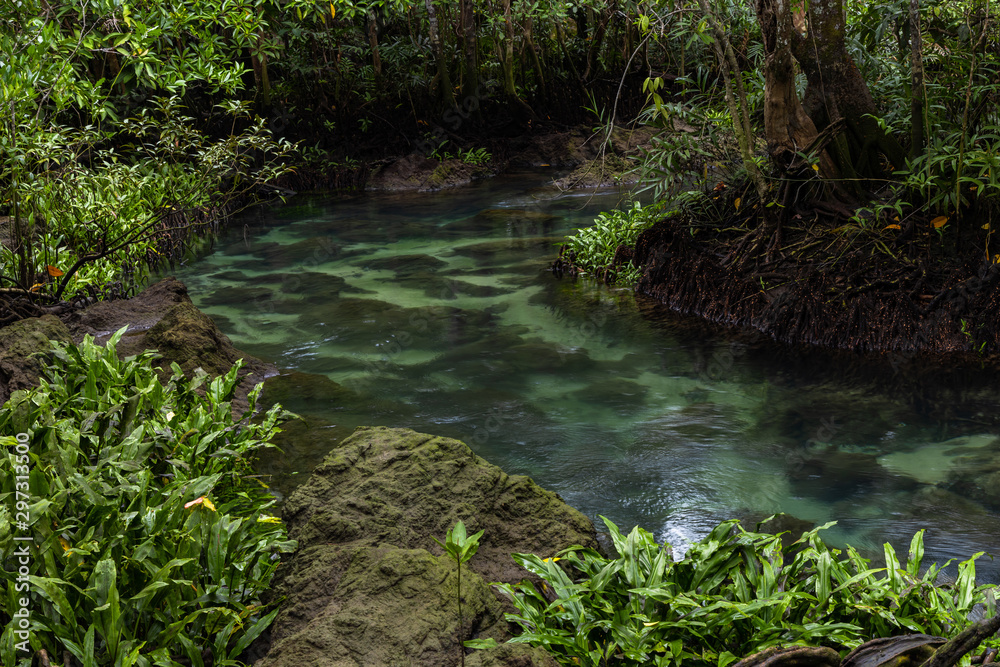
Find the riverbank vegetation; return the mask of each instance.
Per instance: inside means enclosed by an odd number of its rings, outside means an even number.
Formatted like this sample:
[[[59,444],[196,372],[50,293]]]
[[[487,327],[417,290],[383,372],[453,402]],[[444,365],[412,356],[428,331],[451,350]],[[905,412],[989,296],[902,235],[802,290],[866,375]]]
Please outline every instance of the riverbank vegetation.
[[[155,353],[120,359],[115,351],[122,329],[103,348],[88,338],[81,345],[58,346],[39,388],[17,392],[0,410],[0,426],[7,449],[0,462],[0,552],[5,563],[17,562],[16,549],[29,543],[30,633],[18,638],[18,612],[23,608],[18,567],[4,567],[0,615],[5,620],[0,642],[0,658],[6,666],[44,650],[54,664],[137,666],[190,664],[231,665],[274,619],[277,607],[261,600],[282,555],[294,549],[281,521],[270,512],[276,502],[251,469],[251,459],[273,436],[284,413],[278,405],[251,422],[261,384],[249,394],[249,412],[234,420],[231,407],[239,366],[209,382],[203,374],[189,380],[176,368],[165,385],[152,366]],[[26,434],[27,455],[16,453],[13,434]],[[12,515],[24,502],[27,520]]]
[[[789,664],[837,665],[841,656],[872,639],[904,635],[895,652],[885,643],[876,665],[918,648],[906,658],[922,664],[946,638],[957,636],[977,621],[995,615],[995,586],[975,583],[975,556],[958,565],[958,576],[952,583],[938,583],[941,565],[923,565],[923,530],[913,537],[906,561],[901,562],[891,545],[885,544],[885,567],[875,567],[850,546],[846,554],[826,546],[818,534],[825,526],[804,533],[796,542],[784,546],[782,536],[746,531],[735,521],[721,523],[677,561],[669,546],[658,544],[650,533],[636,526],[627,536],[605,518],[617,554],[609,558],[592,549],[574,547],[552,558],[517,553],[514,560],[545,582],[540,590],[532,583],[498,585],[518,609],[508,617],[522,632],[513,640],[546,647],[562,665],[690,665],[724,667],[776,647],[826,647],[790,657]],[[986,646],[997,646],[995,637]]]

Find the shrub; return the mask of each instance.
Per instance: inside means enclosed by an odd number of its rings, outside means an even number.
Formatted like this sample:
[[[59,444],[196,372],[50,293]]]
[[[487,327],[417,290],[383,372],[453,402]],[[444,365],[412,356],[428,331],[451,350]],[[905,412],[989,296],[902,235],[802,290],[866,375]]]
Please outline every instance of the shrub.
[[[156,665],[203,664],[203,655],[211,654],[215,666],[231,664],[272,621],[276,613],[260,601],[282,554],[294,549],[280,520],[267,513],[274,501],[262,483],[249,475],[249,455],[267,444],[285,413],[276,405],[255,423],[250,421],[262,384],[249,393],[250,410],[234,420],[231,407],[241,362],[225,375],[206,383],[204,374],[189,381],[173,363],[173,375],[164,386],[152,365],[155,352],[120,359],[115,350],[123,328],[102,349],[88,337],[81,345],[59,346],[39,388],[17,392],[0,410],[0,432],[28,434],[28,455],[19,459],[11,446],[0,460],[0,549],[4,562],[4,592],[0,597],[0,658],[5,666],[29,662],[15,647],[13,613],[19,609],[13,553],[18,545],[32,544],[32,572],[30,577],[31,649],[60,657],[66,650],[84,665]],[[12,525],[16,497],[27,466],[29,527]],[[31,536],[33,542],[14,542],[14,536]]]

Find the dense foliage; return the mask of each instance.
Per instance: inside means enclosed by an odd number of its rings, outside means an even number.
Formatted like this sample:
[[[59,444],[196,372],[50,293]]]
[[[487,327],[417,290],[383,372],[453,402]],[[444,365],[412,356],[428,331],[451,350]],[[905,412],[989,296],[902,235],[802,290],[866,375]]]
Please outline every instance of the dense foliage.
[[[923,530],[914,536],[905,565],[888,543],[885,547],[886,568],[874,567],[849,546],[846,554],[826,546],[817,534],[826,526],[807,532],[786,551],[778,536],[745,531],[734,521],[724,522],[675,562],[669,545],[659,545],[648,532],[636,526],[626,537],[605,518],[617,555],[608,559],[593,550],[575,546],[550,559],[518,553],[514,560],[544,581],[542,592],[529,583],[498,585],[519,610],[507,617],[521,627],[521,634],[511,641],[545,646],[563,665],[690,665],[722,667],[771,646],[786,645],[830,646],[842,651],[855,648],[868,639],[910,633],[952,636],[971,624],[975,605],[986,604],[986,614],[993,614],[993,587],[975,585],[975,556],[961,563],[954,583],[936,583],[942,568],[935,564],[923,570]]]
[[[0,208],[3,244],[0,248],[0,278],[9,290],[47,300],[129,290],[147,266],[182,253],[193,229],[222,214],[239,197],[286,170],[283,160],[291,147],[274,140],[260,119],[254,120],[237,95],[242,84],[239,54],[257,27],[252,14],[229,10],[227,3],[193,2],[136,5],[78,0],[55,3],[27,1],[5,4],[0,19]]]
[[[115,349],[123,328],[102,348],[88,338],[80,345],[59,346],[39,388],[17,392],[0,410],[0,425],[6,452],[0,461],[0,548],[5,593],[0,599],[0,658],[4,665],[26,665],[31,661],[16,649],[14,613],[20,609],[15,548],[31,544],[30,647],[33,654],[43,648],[60,663],[66,651],[83,665],[148,666],[201,665],[208,654],[216,665],[230,665],[271,622],[277,612],[260,601],[278,564],[277,555],[293,548],[279,519],[268,513],[275,500],[250,470],[250,457],[271,438],[283,413],[277,405],[259,420],[250,421],[262,384],[250,392],[248,413],[234,420],[231,403],[240,366],[206,384],[204,375],[188,380],[175,365],[172,377],[164,385],[153,368],[154,352],[121,359]],[[27,502],[30,526],[17,528],[13,514],[15,494],[26,491],[17,476],[28,471]],[[27,456],[16,454],[13,434],[27,433]],[[14,540],[30,534],[32,543]]]

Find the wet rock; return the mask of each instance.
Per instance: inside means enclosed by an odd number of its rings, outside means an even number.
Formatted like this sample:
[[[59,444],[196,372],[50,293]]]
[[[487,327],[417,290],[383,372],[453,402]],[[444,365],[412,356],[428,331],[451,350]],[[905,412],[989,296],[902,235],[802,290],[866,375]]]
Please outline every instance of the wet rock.
[[[281,280],[280,292],[290,294],[301,294],[308,298],[316,297],[325,300],[335,299],[341,292],[360,293],[365,293],[370,291],[351,287],[343,277],[319,272],[290,273]]]
[[[236,350],[227,336],[220,331],[210,317],[200,311],[192,303],[181,303],[174,306],[164,314],[160,321],[146,332],[143,341],[146,348],[158,350],[163,357],[161,365],[168,366],[172,362],[178,363],[183,371],[189,373],[200,367],[212,376],[228,372],[237,360],[243,358],[248,361],[247,367],[256,382],[263,381],[267,369],[266,364]]]
[[[585,162],[576,168],[568,175],[553,181],[554,186],[564,190],[579,188],[589,188],[608,187],[638,182],[638,174],[634,171],[638,162],[617,155],[609,154]]]
[[[469,567],[492,581],[518,582],[524,574],[508,556],[514,551],[546,553],[574,544],[594,545],[593,528],[589,520],[526,477],[510,476],[475,454],[462,442],[401,429],[373,427],[358,429],[353,436],[342,442],[314,472],[310,480],[289,499],[284,510],[291,536],[305,543],[357,541],[394,544],[406,548],[425,548],[439,553],[434,537],[442,537],[458,518],[464,520],[470,531],[486,530],[479,553]],[[363,526],[364,530],[345,539],[336,527],[346,523]]]
[[[130,326],[126,338],[133,338],[139,333],[147,330],[157,323],[169,309],[178,304],[191,302],[185,285],[172,277],[168,277],[152,285],[132,299],[100,302],[73,314],[66,321],[75,341],[79,342],[85,334],[90,334],[100,342],[125,325]],[[131,355],[137,352],[126,352]]]
[[[598,546],[591,521],[527,478],[509,475],[478,457],[462,442],[401,429],[363,427],[336,446],[308,480],[285,503],[283,510],[291,538],[299,540],[299,549],[279,571],[274,592],[287,600],[274,624],[270,652],[256,667],[310,664],[366,665],[399,664],[436,666],[457,663],[460,640],[455,609],[456,582],[454,563],[445,558],[434,537],[442,538],[458,519],[464,520],[470,532],[485,529],[478,554],[463,568],[462,583],[466,625],[461,638],[507,638],[502,606],[485,581],[518,582],[526,575],[509,556],[516,551],[549,555],[572,544]],[[551,665],[540,652],[502,646],[495,654],[469,656],[480,665]]]
[[[44,361],[52,354],[52,341],[67,343],[71,342],[70,332],[59,319],[51,315],[45,315],[38,318],[29,318],[14,323],[0,329],[0,403],[5,402],[13,391],[29,388],[36,385],[44,367]]]

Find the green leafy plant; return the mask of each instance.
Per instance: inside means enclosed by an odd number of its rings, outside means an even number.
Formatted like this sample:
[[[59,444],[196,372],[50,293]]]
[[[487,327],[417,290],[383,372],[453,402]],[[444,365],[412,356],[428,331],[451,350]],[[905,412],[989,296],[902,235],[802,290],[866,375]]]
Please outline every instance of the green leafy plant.
[[[445,542],[435,539],[444,549],[447,555],[455,560],[458,579],[457,583],[458,593],[457,597],[459,622],[459,632],[460,640],[464,632],[464,622],[461,601],[461,565],[471,559],[478,550],[480,539],[484,533],[483,529],[472,535],[467,535],[466,528],[463,522],[459,520],[454,527],[447,532]],[[465,651],[460,650],[461,663],[464,667],[464,661]]]
[[[269,512],[275,500],[252,472],[249,458],[276,433],[279,420],[288,415],[277,406],[251,422],[262,384],[249,392],[249,411],[234,419],[231,408],[241,363],[226,374],[207,382],[204,374],[189,380],[174,363],[172,375],[164,385],[153,366],[155,352],[121,359],[115,350],[124,328],[102,348],[88,337],[81,345],[58,346],[39,388],[16,392],[0,411],[0,431],[28,434],[30,523],[18,529],[18,535],[30,534],[36,547],[30,581],[31,651],[45,650],[52,656],[70,655],[85,666],[159,666],[202,665],[208,654],[215,665],[236,665],[239,655],[269,626],[278,611],[263,600],[280,555],[294,549],[280,520]],[[4,562],[0,600],[0,657],[4,665],[27,665],[15,649],[13,613],[19,608],[15,584],[13,515],[16,480],[13,453],[0,457],[0,554]]]
[[[620,285],[633,286],[641,275],[641,270],[630,261],[620,268],[612,266],[613,260],[618,248],[623,245],[630,247],[634,245],[640,233],[652,225],[660,209],[658,205],[643,207],[636,201],[631,208],[600,213],[592,226],[579,229],[576,234],[568,236],[562,255],[574,265],[590,274]]]
[[[977,603],[989,603],[993,587],[975,585],[975,556],[958,565],[958,577],[952,584],[935,583],[942,568],[934,564],[921,573],[923,562],[923,530],[913,537],[905,566],[888,543],[884,549],[886,566],[875,568],[852,547],[843,552],[827,547],[817,534],[828,525],[806,532],[786,552],[778,536],[746,531],[735,521],[723,522],[675,562],[669,545],[657,543],[649,532],[637,527],[624,536],[612,522],[604,518],[618,556],[607,558],[591,548],[571,547],[553,559],[515,553],[514,560],[540,579],[551,592],[548,597],[529,583],[496,585],[519,610],[507,618],[521,627],[521,633],[511,641],[544,646],[563,665],[687,665],[722,667],[771,646],[824,644],[846,652],[870,638],[909,632],[951,636],[970,625],[969,615]]]

